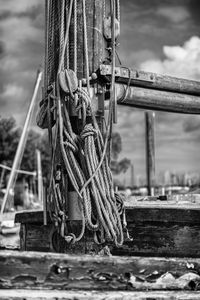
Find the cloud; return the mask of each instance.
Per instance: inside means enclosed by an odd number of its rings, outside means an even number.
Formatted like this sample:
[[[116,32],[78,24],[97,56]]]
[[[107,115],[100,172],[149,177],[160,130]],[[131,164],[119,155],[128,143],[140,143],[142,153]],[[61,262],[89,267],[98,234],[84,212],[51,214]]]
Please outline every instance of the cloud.
[[[189,18],[190,18],[190,14],[186,7],[180,6],[170,6],[172,7],[166,6],[161,6],[157,8],[156,13],[161,16],[166,18],[170,21],[175,23],[179,23],[185,21]]]
[[[190,132],[188,133],[199,130],[200,128],[200,118],[199,116],[195,116],[195,117],[187,119],[183,125],[183,128],[185,132]]]
[[[148,60],[141,64],[140,68],[147,71],[151,71],[157,73],[166,74],[184,78],[196,80],[200,80],[200,63],[199,65],[200,57],[200,38],[196,36],[193,36],[181,46],[177,45],[177,46],[163,46],[163,52],[165,56],[165,60],[154,59]],[[185,132],[189,132],[197,130],[200,126],[200,118],[197,116],[189,116],[185,117],[181,116],[180,118],[177,118],[178,124],[182,124],[183,129]],[[164,114],[165,117],[168,118],[168,114]]]
[[[198,80],[200,79],[200,63],[199,65],[200,57],[200,38],[196,36],[193,36],[181,46],[163,46],[163,52],[165,56],[165,60],[155,59],[147,60],[140,65],[141,69],[159,73],[171,75],[184,78]]]
[[[200,128],[200,117],[198,116],[175,114],[174,113],[156,112],[155,125],[156,157],[156,167],[157,173],[166,169],[175,169],[178,171],[193,170],[197,170],[200,165],[196,162],[200,160],[199,150],[200,139],[200,135],[198,131]],[[197,80],[200,78],[200,68],[199,64],[200,58],[200,38],[196,36],[193,36],[182,45],[166,46],[163,47],[164,60],[156,58],[146,60],[140,65],[140,69],[157,73],[166,74],[179,77]],[[143,169],[146,161],[142,161],[142,155],[141,151],[142,147],[145,147],[145,143],[142,144],[142,138],[144,141],[144,128],[142,131],[141,127],[144,126],[144,121],[139,121],[140,127],[136,125],[138,121],[132,113],[133,124],[135,122],[135,126],[138,130],[136,136],[142,135],[141,136],[140,142],[133,138],[134,143],[138,142],[140,145],[140,149],[134,146],[129,136],[128,129],[127,130],[127,134],[126,143],[132,143],[132,152],[135,151],[134,158],[134,162],[137,166],[136,158],[138,158],[140,163],[143,163]],[[125,120],[129,123],[129,117],[125,115]],[[131,152],[131,147],[128,147],[129,151],[128,156]],[[133,134],[135,134],[134,128],[129,130],[133,130]]]
[[[28,1],[24,0],[16,1],[12,0],[6,1],[0,0],[1,9],[0,20],[0,36],[1,40],[0,47],[0,92],[1,114],[5,116],[13,115],[19,123],[23,123],[25,115],[27,111],[32,92],[37,69],[42,62],[44,49],[44,27],[43,29],[44,2],[42,5],[40,0],[32,0]]]

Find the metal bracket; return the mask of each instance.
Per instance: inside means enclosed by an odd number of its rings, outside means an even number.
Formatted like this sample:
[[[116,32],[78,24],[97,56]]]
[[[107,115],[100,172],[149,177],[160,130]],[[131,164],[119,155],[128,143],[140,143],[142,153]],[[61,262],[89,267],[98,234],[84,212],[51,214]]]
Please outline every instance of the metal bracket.
[[[152,73],[148,73],[141,71],[136,70],[132,70],[126,67],[122,67],[115,67],[115,73],[116,81],[119,82],[125,83],[130,79],[131,79],[131,83],[136,83],[141,81],[145,82],[152,83],[155,81],[155,75]],[[100,65],[100,75],[103,76],[111,76],[112,69],[111,65],[107,65],[104,64]]]

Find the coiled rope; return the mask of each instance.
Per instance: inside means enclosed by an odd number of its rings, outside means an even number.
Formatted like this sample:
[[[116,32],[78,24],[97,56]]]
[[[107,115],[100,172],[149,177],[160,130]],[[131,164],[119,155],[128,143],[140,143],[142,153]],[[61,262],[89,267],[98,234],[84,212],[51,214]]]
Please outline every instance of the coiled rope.
[[[112,176],[106,154],[112,129],[113,109],[115,98],[115,91],[114,87],[115,79],[115,28],[112,29],[112,71],[111,94],[106,135],[104,140],[100,131],[91,105],[88,51],[86,4],[85,0],[82,0],[83,34],[84,59],[86,74],[87,90],[83,88],[80,83],[74,91],[71,80],[72,71],[69,68],[69,32],[73,14],[73,28],[74,56],[74,72],[77,73],[77,0],[66,1],[62,0],[59,6],[58,12],[60,25],[59,30],[59,64],[57,70],[56,83],[53,92],[50,96],[54,99],[56,115],[56,126],[54,140],[52,147],[52,159],[53,163],[49,188],[50,195],[49,199],[51,214],[60,233],[67,242],[75,243],[83,237],[86,227],[90,230],[94,232],[94,238],[97,243],[113,242],[117,246],[123,245],[123,229],[121,216],[124,211],[121,197],[114,193]],[[80,234],[76,237],[74,233],[69,233],[66,224],[66,196],[63,192],[64,189],[63,174],[67,174],[73,188],[78,195],[82,214],[82,226]],[[77,135],[73,130],[69,114],[69,106],[73,106],[82,119],[82,131]],[[116,14],[115,9],[117,8],[118,19],[119,17],[119,3],[114,0],[111,0],[111,6],[112,23],[114,28]],[[54,170],[56,146],[59,141],[59,151],[61,158],[61,168],[58,170]],[[67,89],[63,91],[60,85],[59,79],[63,72],[65,72]],[[91,117],[89,122],[86,117],[89,114]],[[51,0],[50,10],[54,8]],[[56,11],[52,12],[55,18]],[[65,60],[67,55],[67,67]],[[66,19],[66,26],[63,25]]]

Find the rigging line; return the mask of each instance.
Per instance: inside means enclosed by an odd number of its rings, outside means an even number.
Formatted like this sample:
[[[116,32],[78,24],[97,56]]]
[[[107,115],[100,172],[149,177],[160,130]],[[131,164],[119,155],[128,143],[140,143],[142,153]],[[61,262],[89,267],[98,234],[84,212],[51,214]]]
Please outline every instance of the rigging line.
[[[83,22],[84,38],[84,52],[86,68],[86,73],[87,87],[88,93],[90,96],[90,90],[89,73],[89,68],[88,51],[87,34],[87,30],[86,15],[85,0],[82,1],[83,11]]]
[[[72,11],[73,4],[74,0],[71,0],[70,3],[70,5],[68,15],[66,29],[64,41],[64,43],[60,59],[59,64],[58,70],[58,74],[60,73],[64,60],[64,58],[65,52],[69,37],[69,31],[71,19]]]
[[[49,1],[47,0],[45,0],[45,61],[44,76],[44,80],[45,94],[47,93],[48,75],[48,68],[47,70],[48,64],[48,46],[49,48],[48,38],[49,32],[48,34],[49,17]]]
[[[77,0],[74,0],[74,71],[76,75],[77,73]]]
[[[116,17],[119,22],[120,25],[120,0],[116,0]]]
[[[115,43],[115,5],[114,0],[111,0],[112,20],[112,48],[113,46],[112,55],[112,71],[111,90],[111,97],[109,105],[108,125],[107,128],[104,146],[103,152],[98,166],[95,171],[85,183],[82,188],[81,187],[80,194],[81,194],[86,187],[92,180],[94,178],[101,167],[102,164],[105,158],[107,149],[108,143],[110,136],[112,127],[111,123],[112,124],[113,96],[115,96],[114,92],[115,90]],[[90,105],[90,109],[93,122],[95,124],[95,128],[98,129],[98,125],[96,124],[96,120],[91,106]],[[85,0],[83,0],[84,3]]]

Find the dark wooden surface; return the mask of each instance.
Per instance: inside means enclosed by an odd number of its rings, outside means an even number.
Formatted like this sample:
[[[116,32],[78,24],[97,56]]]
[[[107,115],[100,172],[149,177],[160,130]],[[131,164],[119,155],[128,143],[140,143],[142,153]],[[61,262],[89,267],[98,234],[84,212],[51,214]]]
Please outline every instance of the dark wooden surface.
[[[143,205],[130,206],[126,208],[126,214],[129,233],[132,238],[131,241],[125,240],[124,245],[119,248],[109,245],[112,255],[126,255],[130,256],[134,255],[149,256],[165,256],[174,257],[176,256],[183,257],[187,256],[192,257],[200,257],[200,209],[196,206],[192,208],[186,206],[180,207],[180,205],[157,206],[143,203]],[[22,223],[21,230],[21,250],[36,251],[58,252],[76,254],[86,253],[91,254],[96,254],[103,248],[94,243],[92,233],[86,231],[86,234],[82,240],[75,244],[67,244],[57,233],[55,228],[48,217],[49,222],[47,226],[42,225],[42,212],[26,212],[16,215],[16,221]],[[80,221],[69,221],[68,226],[69,232],[79,233],[80,229]]]
[[[0,251],[0,289],[12,288],[21,289],[50,289],[73,290],[98,290],[102,291],[127,290],[185,290],[199,290],[200,276],[200,259],[183,258],[185,259],[175,258],[125,257],[118,257],[79,255],[72,255],[52,253],[32,252],[4,251]]]
[[[73,291],[47,290],[37,290],[37,292],[32,290],[7,290],[0,290],[0,299],[3,300],[36,300],[34,299],[41,300],[47,300],[45,299],[52,300],[200,300],[200,292],[174,291],[152,291],[138,292],[120,291],[115,292],[85,291]]]
[[[164,90],[174,92],[196,95],[200,96],[200,81],[189,80],[181,78],[178,78],[170,76],[143,71],[140,70],[130,69],[131,81],[131,85],[146,88],[150,88],[160,90]],[[127,83],[129,79],[129,71],[127,67],[119,66],[121,67],[116,67],[116,82],[121,83]],[[107,76],[111,76],[111,65],[101,65],[100,67],[101,71],[101,75]],[[149,81],[141,80],[145,78],[151,80]]]

